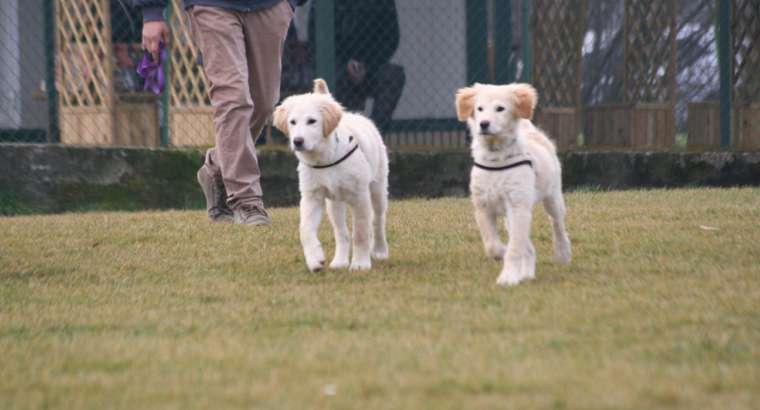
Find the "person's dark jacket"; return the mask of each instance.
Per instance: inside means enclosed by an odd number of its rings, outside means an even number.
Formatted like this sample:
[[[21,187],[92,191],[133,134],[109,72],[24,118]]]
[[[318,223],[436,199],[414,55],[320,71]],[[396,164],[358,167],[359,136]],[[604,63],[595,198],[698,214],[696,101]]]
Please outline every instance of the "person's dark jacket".
[[[118,0],[110,0],[112,42],[117,43],[139,43],[141,40],[142,26],[139,10],[131,6],[130,1]]]
[[[336,61],[343,66],[351,59],[364,63],[367,69],[371,73],[384,64],[388,63],[398,47],[400,38],[398,19],[395,0],[335,0],[335,11]]]
[[[268,8],[273,6],[283,0],[184,0],[184,7],[188,8],[196,5],[217,7],[239,11],[250,12]],[[143,21],[160,21],[164,20],[163,11],[167,4],[168,0],[133,0],[135,5],[143,8]],[[288,0],[293,8],[297,4],[304,2],[297,0]]]

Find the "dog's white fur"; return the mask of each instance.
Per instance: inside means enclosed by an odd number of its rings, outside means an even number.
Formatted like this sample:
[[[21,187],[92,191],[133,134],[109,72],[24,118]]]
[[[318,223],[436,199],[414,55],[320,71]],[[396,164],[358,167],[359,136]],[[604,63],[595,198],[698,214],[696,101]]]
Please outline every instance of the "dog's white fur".
[[[352,270],[366,270],[371,268],[371,259],[387,259],[389,251],[385,231],[388,177],[389,172],[387,151],[380,134],[372,121],[361,115],[347,112],[331,96],[325,82],[321,78],[314,81],[314,92],[288,97],[276,109],[273,116],[275,126],[288,136],[291,147],[298,159],[299,189],[301,194],[300,209],[300,238],[308,268],[312,271],[318,271],[324,268],[325,258],[317,233],[325,206],[334,231],[336,246],[335,255],[329,266],[333,268],[348,268]],[[353,217],[353,243],[352,258],[349,266],[349,244],[351,239],[347,226],[346,204],[350,207]],[[329,168],[315,169],[309,165],[326,165],[336,162],[351,150],[357,143],[360,148],[343,162]],[[296,140],[302,144],[297,147]]]
[[[471,172],[470,192],[475,211],[475,218],[488,256],[504,260],[503,268],[497,280],[499,285],[515,285],[524,280],[535,278],[535,250],[530,238],[533,205],[540,200],[553,222],[555,256],[561,263],[569,263],[571,259],[571,244],[567,234],[564,220],[566,209],[562,193],[561,168],[554,144],[530,121],[537,101],[537,94],[534,88],[527,84],[487,85],[477,83],[473,86],[460,89],[456,96],[456,107],[459,120],[467,122],[472,136],[471,150],[474,161],[485,166],[498,167],[526,159],[532,160],[532,167],[522,166],[500,171],[483,170],[474,166]],[[505,216],[509,240],[506,247],[501,240],[497,222],[499,216]]]

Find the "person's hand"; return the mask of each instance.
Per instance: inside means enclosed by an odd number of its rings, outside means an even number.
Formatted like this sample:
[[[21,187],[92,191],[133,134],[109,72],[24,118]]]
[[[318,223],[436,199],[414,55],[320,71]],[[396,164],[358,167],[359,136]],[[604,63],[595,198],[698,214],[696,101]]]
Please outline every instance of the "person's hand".
[[[356,85],[362,82],[366,76],[367,72],[366,66],[362,63],[354,59],[350,59],[347,64],[346,68],[350,78]]]
[[[150,21],[144,23],[142,35],[142,48],[150,53],[154,62],[158,63],[160,58],[159,53],[159,45],[162,41],[164,45],[168,45],[169,35],[169,30],[165,21]]]

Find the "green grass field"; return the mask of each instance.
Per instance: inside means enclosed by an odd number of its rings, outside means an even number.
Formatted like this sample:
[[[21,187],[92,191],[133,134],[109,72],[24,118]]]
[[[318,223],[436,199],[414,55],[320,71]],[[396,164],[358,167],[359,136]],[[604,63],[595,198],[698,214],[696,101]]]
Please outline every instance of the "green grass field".
[[[698,189],[666,191],[578,192],[567,195],[574,260],[568,268],[552,262],[551,233],[544,211],[537,209],[533,235],[538,254],[537,279],[506,290],[494,285],[501,263],[485,258],[467,199],[392,201],[389,213],[390,260],[365,273],[332,270],[322,274],[307,274],[297,236],[297,209],[273,209],[274,226],[263,228],[209,224],[202,211],[77,214],[0,218],[0,408],[111,408],[400,409],[525,408],[664,408],[705,409],[758,408],[760,404],[760,189]],[[321,232],[329,258],[333,250],[331,232],[326,221]]]

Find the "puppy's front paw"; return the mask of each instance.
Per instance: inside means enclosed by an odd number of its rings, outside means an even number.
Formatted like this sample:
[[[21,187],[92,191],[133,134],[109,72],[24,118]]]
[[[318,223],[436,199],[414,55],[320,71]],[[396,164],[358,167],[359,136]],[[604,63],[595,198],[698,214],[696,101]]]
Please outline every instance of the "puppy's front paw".
[[[497,280],[497,284],[503,286],[514,286],[521,282],[535,277],[535,266],[529,258],[508,258]]]
[[[497,284],[501,286],[513,286],[528,278],[518,274],[516,274],[513,272],[502,272],[497,279]]]
[[[371,263],[369,259],[365,260],[361,260],[361,261],[354,259],[351,264],[349,268],[349,270],[354,271],[365,271],[370,269],[371,267]]]
[[[389,256],[389,253],[387,247],[380,247],[375,249],[374,249],[372,253],[372,259],[379,260],[387,260]]]
[[[313,262],[311,263],[307,262],[307,266],[311,272],[320,272],[324,269],[325,265],[325,261],[324,260],[320,260],[320,261]]]
[[[558,262],[562,264],[566,265],[570,264],[572,257],[572,253],[569,242],[567,245],[559,246],[555,251],[555,256]]]
[[[305,252],[306,262],[308,269],[312,272],[317,272],[322,271],[325,267],[325,260],[324,253],[321,248],[320,249],[316,249],[309,252]]]
[[[506,251],[506,247],[502,244],[493,244],[489,245],[486,249],[487,256],[496,260],[502,260]]]
[[[344,269],[348,267],[349,263],[348,258],[339,258],[335,257],[331,262],[329,266],[330,268],[335,269]]]

